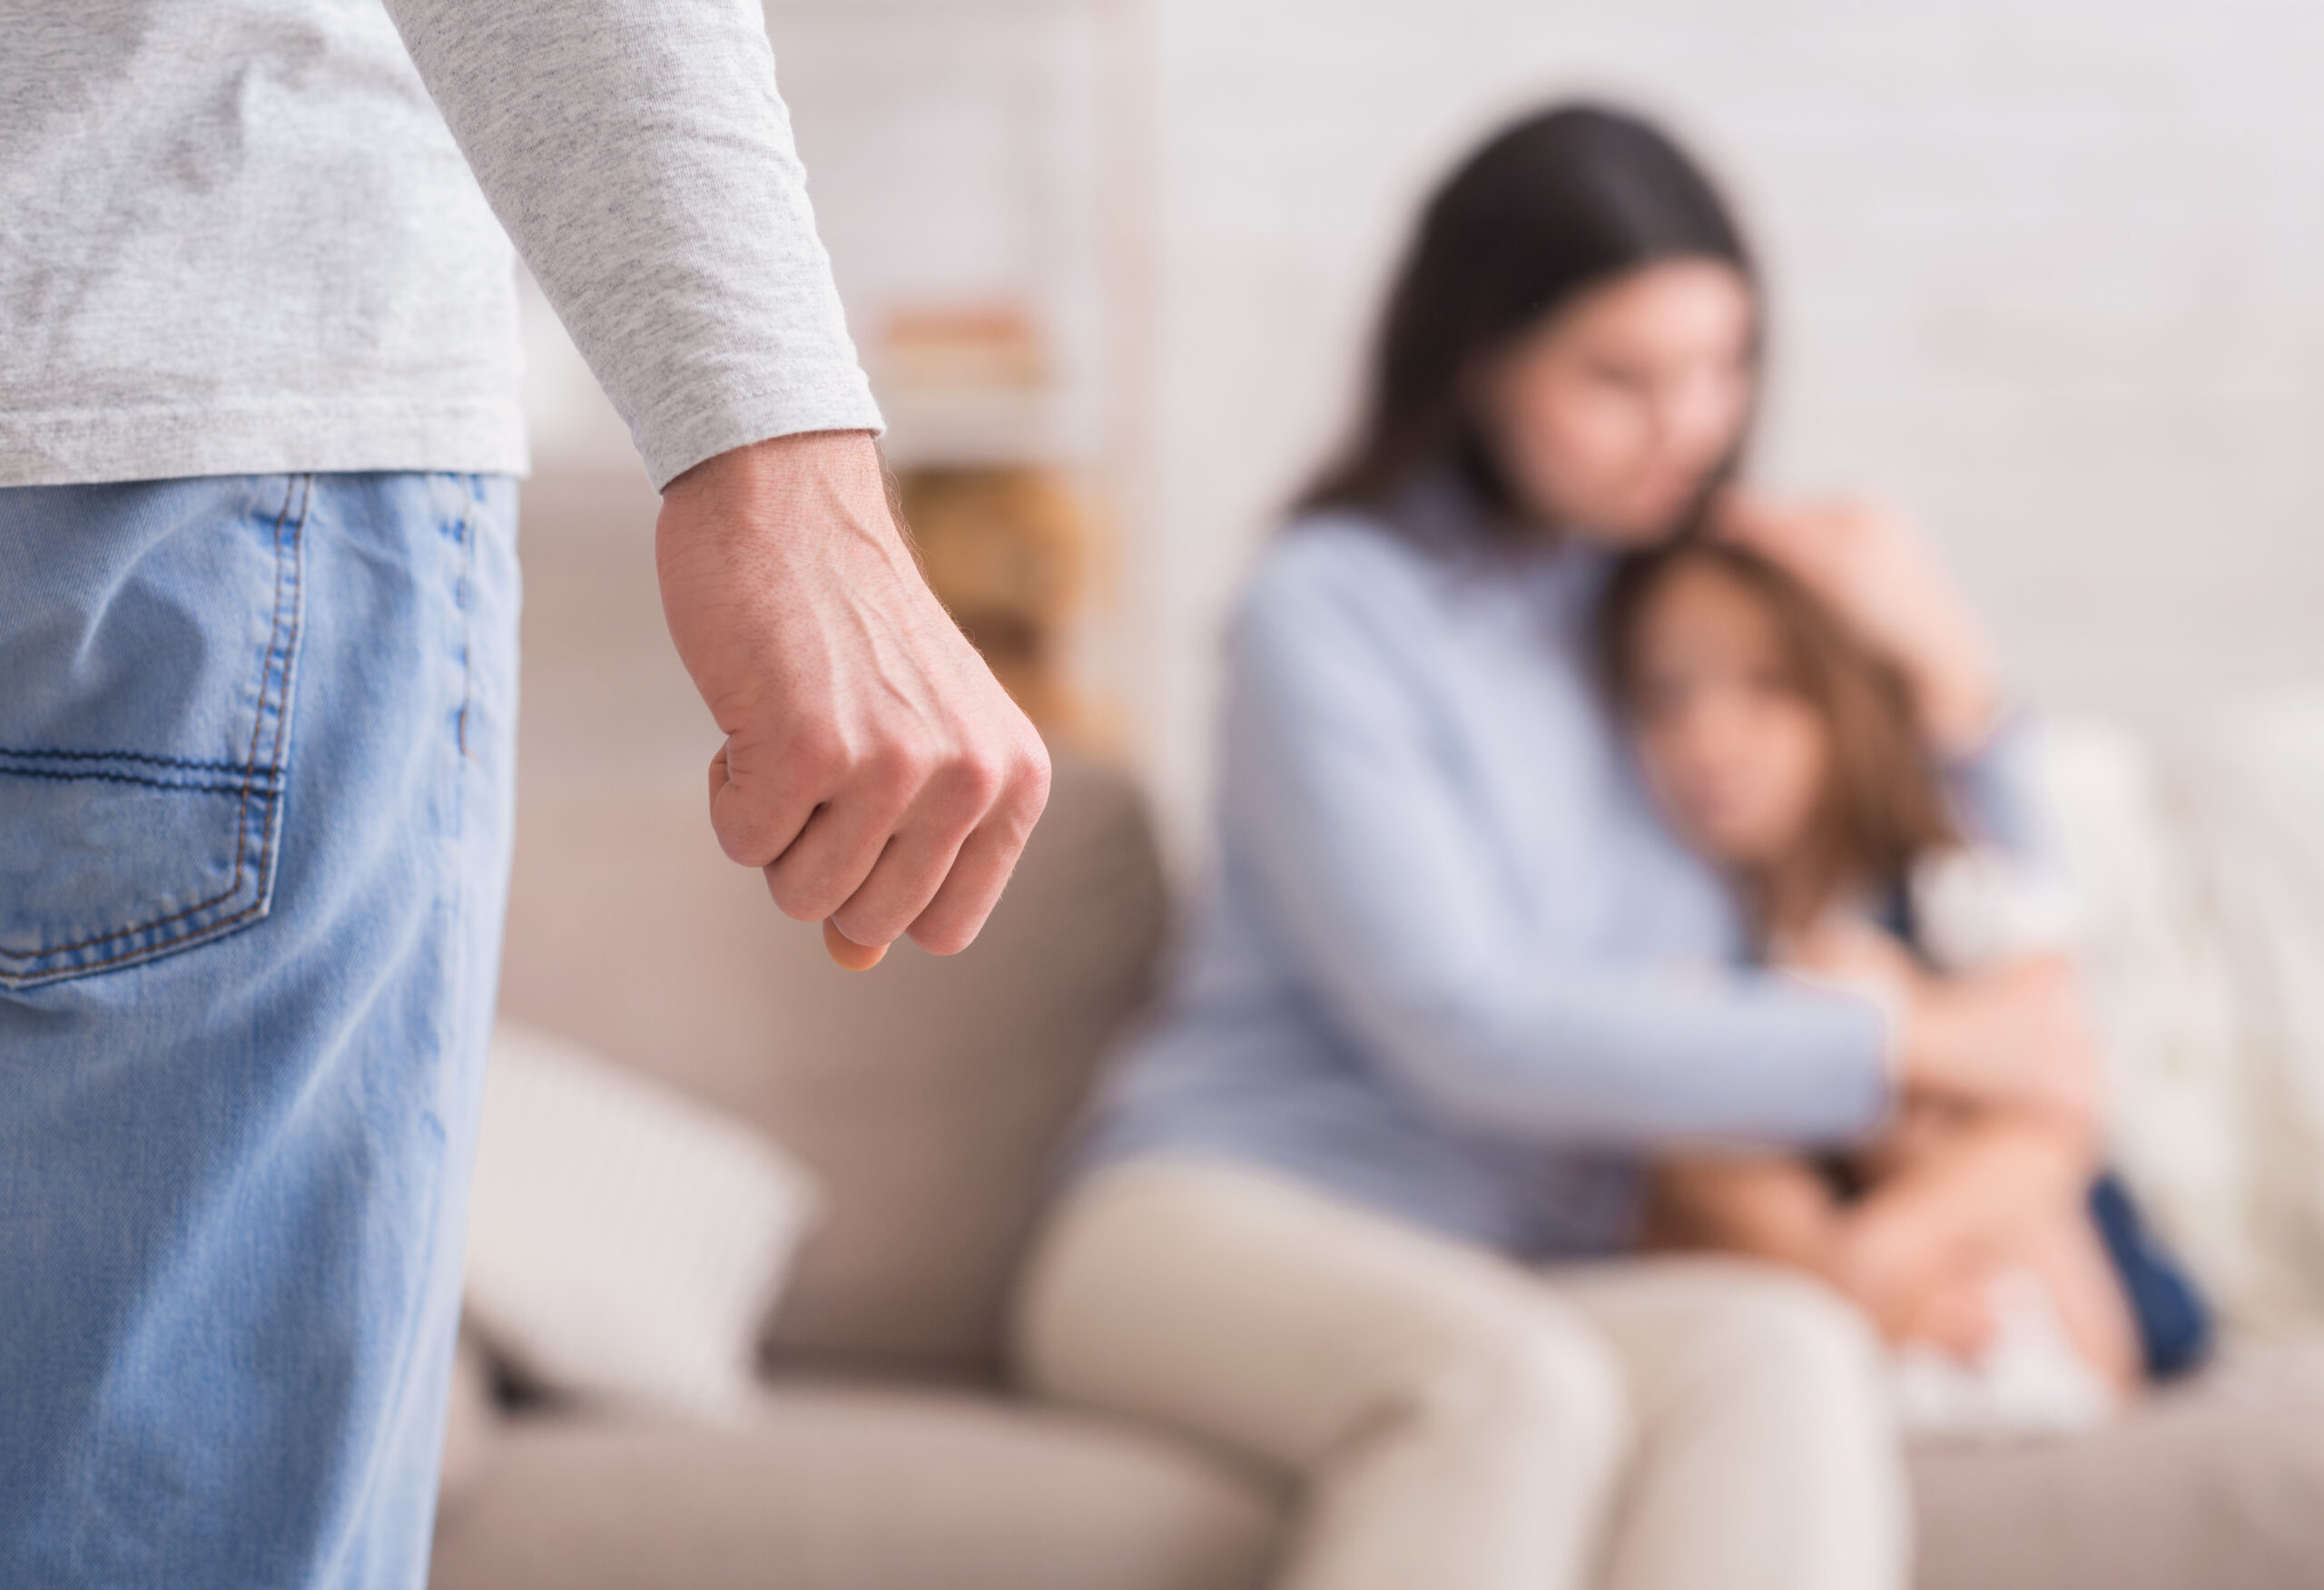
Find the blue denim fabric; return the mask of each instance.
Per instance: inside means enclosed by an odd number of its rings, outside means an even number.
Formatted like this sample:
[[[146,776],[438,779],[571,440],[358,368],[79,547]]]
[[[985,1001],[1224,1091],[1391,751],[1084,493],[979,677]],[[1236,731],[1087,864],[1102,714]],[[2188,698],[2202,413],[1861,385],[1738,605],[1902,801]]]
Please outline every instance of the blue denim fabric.
[[[416,1590],[426,1575],[474,1123],[497,971],[510,827],[517,596],[513,484],[497,478],[388,475],[223,478],[0,491],[0,1585],[17,1590],[168,1585],[173,1590]]]

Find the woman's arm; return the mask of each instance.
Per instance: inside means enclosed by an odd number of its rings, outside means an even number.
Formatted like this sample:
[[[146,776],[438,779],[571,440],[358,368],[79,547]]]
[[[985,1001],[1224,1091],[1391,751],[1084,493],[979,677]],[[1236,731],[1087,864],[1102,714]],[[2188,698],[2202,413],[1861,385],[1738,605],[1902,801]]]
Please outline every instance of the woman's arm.
[[[2021,710],[2005,709],[1981,735],[1969,743],[1941,753],[1939,766],[1956,818],[1969,838],[1994,848],[2039,870],[2054,863],[2052,838],[2042,829],[2041,806],[2034,787],[2035,739],[2030,720]]]
[[[1714,528],[1778,563],[1848,620],[1865,639],[1895,660],[1911,684],[1924,729],[1935,750],[1948,757],[1971,751],[1986,739],[2000,716],[2001,695],[1988,643],[1967,604],[1925,543],[1894,507],[1864,499],[1780,504],[1738,488],[1720,497],[1714,513]]]
[[[1866,990],[1896,1013],[1902,1079],[1912,1088],[1988,1107],[2035,1110],[2068,1124],[2086,1125],[2094,1107],[2097,1069],[2074,967],[2064,955],[2027,956],[1987,969],[1947,977],[1926,977],[1895,937],[1869,923],[1835,915],[1776,946],[1778,963],[1797,973]]]
[[[1945,1276],[1991,1262],[2020,1248],[2028,1233],[2080,1205],[2093,1170],[2090,1136],[2080,1125],[2037,1111],[1986,1111],[1963,1123],[1930,1126],[1915,1142],[1909,1133],[1870,1192],[1849,1212],[1840,1247],[1849,1291],[1883,1312],[1900,1309]]]
[[[1319,1013],[1393,1083],[1435,1114],[1477,1130],[1536,1141],[1656,1143],[1684,1135],[1787,1143],[1845,1140],[1866,1131],[1888,1104],[1887,1022],[1876,1001],[1770,975],[1683,970],[1610,958],[1559,957],[1542,947],[1534,905],[1520,898],[1452,763],[1446,709],[1429,693],[1443,688],[1445,620],[1411,571],[1408,555],[1359,535],[1315,533],[1273,549],[1238,616],[1225,725],[1222,840],[1235,887],[1251,888],[1272,940],[1297,964]]]

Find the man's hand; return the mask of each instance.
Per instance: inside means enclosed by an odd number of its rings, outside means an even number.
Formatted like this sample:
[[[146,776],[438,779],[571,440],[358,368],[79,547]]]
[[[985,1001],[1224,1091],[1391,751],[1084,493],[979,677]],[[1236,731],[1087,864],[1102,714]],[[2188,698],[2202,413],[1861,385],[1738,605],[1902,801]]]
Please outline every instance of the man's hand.
[[[730,859],[763,869],[775,903],[794,919],[823,919],[835,959],[857,946],[863,966],[901,934],[941,955],[970,944],[998,898],[1046,801],[1050,770],[1043,743],[926,586],[894,517],[877,452],[864,432],[831,432],[777,438],[709,458],[668,484],[657,527],[656,558],[665,615],[678,652],[726,740],[710,766],[711,823]]]

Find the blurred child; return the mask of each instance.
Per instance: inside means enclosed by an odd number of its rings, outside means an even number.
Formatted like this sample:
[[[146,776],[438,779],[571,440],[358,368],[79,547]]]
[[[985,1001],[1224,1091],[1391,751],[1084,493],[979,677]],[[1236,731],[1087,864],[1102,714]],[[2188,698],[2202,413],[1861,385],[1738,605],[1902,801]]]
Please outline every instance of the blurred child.
[[[1904,680],[1790,576],[1747,549],[1696,540],[1630,561],[1612,582],[1600,613],[1607,676],[1652,793],[1680,836],[1733,879],[1769,962],[1898,1000],[1913,980],[2065,953],[2069,923],[2054,895],[2000,852],[1973,846],[1957,829],[1918,731]],[[1908,1097],[1877,1142],[1824,1160],[1707,1150],[1659,1166],[1651,1236],[1659,1244],[1741,1252],[1807,1270],[1857,1300],[1896,1347],[1900,1412],[1911,1428],[1974,1431],[2077,1428],[2101,1419],[2143,1379],[2172,1374],[2201,1359],[2209,1332],[2203,1304],[2175,1264],[2148,1238],[2119,1182],[2097,1168],[2087,1123],[2062,1110],[1978,1108],[1935,1097]]]

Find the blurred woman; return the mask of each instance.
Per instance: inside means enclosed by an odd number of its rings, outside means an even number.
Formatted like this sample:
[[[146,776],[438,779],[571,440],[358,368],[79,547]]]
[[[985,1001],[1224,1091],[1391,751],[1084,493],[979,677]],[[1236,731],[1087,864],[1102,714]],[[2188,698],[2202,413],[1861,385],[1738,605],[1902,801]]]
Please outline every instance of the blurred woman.
[[[1713,185],[1661,132],[1627,113],[1580,105],[1533,115],[1492,140],[1432,198],[1391,295],[1358,433],[1259,559],[1234,619],[1212,876],[1157,1017],[1124,1055],[1019,1300],[1020,1372],[1042,1394],[1166,1426],[1290,1477],[1302,1493],[1280,1582],[1297,1590],[1875,1589],[1905,1583],[1907,1500],[1875,1344],[1857,1314],[1812,1281],[1735,1258],[1618,1259],[1638,1237],[1646,1155],[1703,1137],[1795,1145],[1854,1143],[1883,1122],[1901,1092],[2083,1110],[2088,1071],[2068,979],[2054,965],[2011,966],[1886,997],[1754,967],[1746,916],[1718,878],[1661,827],[1594,684],[1591,611],[1619,555],[1708,528],[1757,545],[1831,603],[1908,680],[1917,726],[1965,824],[2012,843],[2011,743],[1977,631],[1905,529],[1879,512],[1762,504],[1731,487],[1757,396],[1762,317],[1750,254]]]

